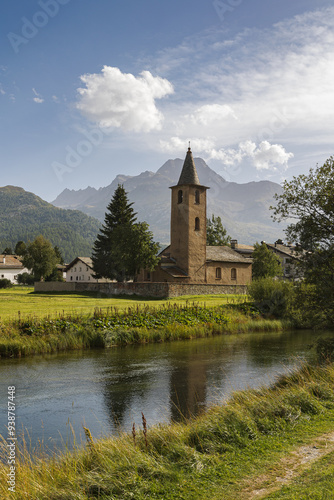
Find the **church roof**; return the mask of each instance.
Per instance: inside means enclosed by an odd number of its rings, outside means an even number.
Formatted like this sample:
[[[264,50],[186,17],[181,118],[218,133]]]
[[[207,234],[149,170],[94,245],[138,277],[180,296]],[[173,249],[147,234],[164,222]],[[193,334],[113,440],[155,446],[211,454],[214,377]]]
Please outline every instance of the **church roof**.
[[[178,185],[200,185],[200,184],[199,180],[194,161],[190,147],[189,146],[187,153],[183,166],[180,177],[178,183]]]
[[[227,246],[206,246],[206,255],[207,261],[226,262],[230,262],[237,263],[237,262],[249,264],[252,263],[252,259],[244,257],[240,255],[234,250]]]

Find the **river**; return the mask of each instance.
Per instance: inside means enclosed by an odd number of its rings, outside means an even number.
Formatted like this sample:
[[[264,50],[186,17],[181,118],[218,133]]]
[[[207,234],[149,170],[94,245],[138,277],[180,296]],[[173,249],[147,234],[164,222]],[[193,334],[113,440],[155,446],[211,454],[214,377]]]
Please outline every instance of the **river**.
[[[130,433],[134,421],[139,427],[143,411],[149,426],[172,420],[179,420],[185,416],[197,414],[208,406],[226,400],[232,391],[272,384],[279,375],[294,369],[305,359],[312,361],[315,357],[315,351],[309,347],[319,335],[309,331],[218,336],[213,338],[145,345],[137,345],[107,349],[75,352],[18,359],[0,360],[0,399],[4,404],[0,419],[1,433],[5,438],[7,434],[7,386],[15,386],[16,396],[16,423],[19,439],[23,432],[33,448],[40,442],[49,450],[66,446],[71,449],[75,439],[78,444],[84,438],[83,425],[89,428],[94,437],[118,433],[120,429]]]

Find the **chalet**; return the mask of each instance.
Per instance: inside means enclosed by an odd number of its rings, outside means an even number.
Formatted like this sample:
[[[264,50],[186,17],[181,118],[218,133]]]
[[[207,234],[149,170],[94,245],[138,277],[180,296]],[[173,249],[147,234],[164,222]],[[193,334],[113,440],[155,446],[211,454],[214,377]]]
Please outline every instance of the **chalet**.
[[[281,261],[283,272],[283,277],[287,279],[296,279],[300,278],[298,267],[299,258],[297,255],[295,246],[287,244],[284,244],[280,239],[273,244],[264,242],[268,249],[277,255]]]
[[[18,275],[25,272],[29,273],[29,270],[24,267],[18,256],[14,255],[10,255],[0,254],[0,279],[7,279],[11,281],[11,283],[16,284],[18,283],[17,280]]]
[[[71,282],[76,281],[97,283],[99,281],[93,277],[94,273],[92,263],[92,259],[88,257],[76,257],[71,263],[66,266],[66,282]]]

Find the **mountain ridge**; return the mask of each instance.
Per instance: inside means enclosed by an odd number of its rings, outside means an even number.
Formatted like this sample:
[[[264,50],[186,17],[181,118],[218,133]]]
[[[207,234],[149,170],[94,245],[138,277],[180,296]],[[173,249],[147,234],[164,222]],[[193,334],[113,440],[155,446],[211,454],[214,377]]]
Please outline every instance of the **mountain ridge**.
[[[51,241],[54,246],[58,246],[65,261],[69,262],[79,254],[90,256],[92,247],[100,227],[99,221],[77,210],[62,209],[49,203],[33,193],[29,192],[18,186],[5,186],[0,188],[0,252],[6,247],[14,248],[18,241],[31,242],[40,234]]]
[[[165,162],[156,172],[146,171],[134,176],[118,174],[109,185],[97,189],[89,186],[85,189],[77,190],[70,190],[66,189],[51,203],[58,207],[79,210],[103,222],[107,207],[118,184],[123,184],[130,201],[134,203],[134,208],[138,215],[138,220],[145,220],[150,226],[156,240],[169,244],[170,208],[170,194],[169,187],[176,184],[180,175],[184,160],[177,158]],[[267,180],[250,182],[243,184],[227,181],[207,165],[202,158],[194,158],[196,167],[201,184],[209,187],[207,213],[209,218],[213,214],[220,217],[229,234],[234,238],[245,243],[252,243],[263,240],[272,241],[284,237],[283,227],[272,221],[269,210],[269,206],[274,203],[274,194],[283,192],[280,185]]]

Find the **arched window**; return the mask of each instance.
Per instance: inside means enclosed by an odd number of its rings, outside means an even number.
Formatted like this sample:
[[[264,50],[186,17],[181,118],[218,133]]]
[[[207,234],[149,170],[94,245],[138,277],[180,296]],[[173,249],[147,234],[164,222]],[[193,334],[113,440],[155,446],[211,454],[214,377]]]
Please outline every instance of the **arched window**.
[[[199,190],[195,190],[195,204],[199,204],[200,202],[200,195]]]
[[[222,268],[218,267],[216,269],[216,279],[221,279],[221,269]]]
[[[198,231],[200,230],[200,220],[197,216],[195,219],[195,230]]]
[[[183,192],[184,191],[180,190],[178,192],[178,204],[181,204],[183,201]]]
[[[231,271],[231,278],[232,280],[236,280],[237,278],[237,270],[234,268],[232,268]]]

